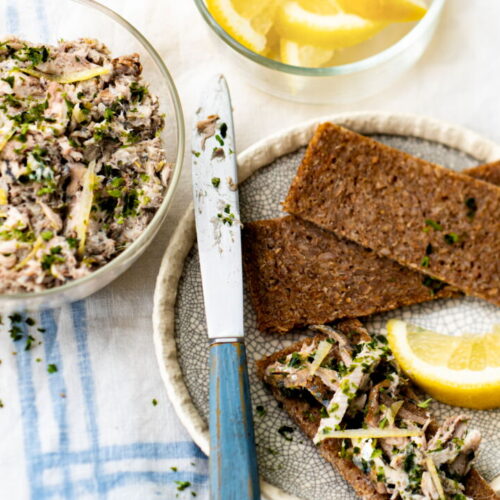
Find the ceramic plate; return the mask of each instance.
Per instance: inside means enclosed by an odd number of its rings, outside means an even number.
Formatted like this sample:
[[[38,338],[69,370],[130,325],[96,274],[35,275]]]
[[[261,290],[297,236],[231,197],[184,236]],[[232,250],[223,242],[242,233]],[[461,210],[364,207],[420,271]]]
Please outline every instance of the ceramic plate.
[[[243,222],[281,216],[280,203],[284,198],[316,125],[324,121],[332,121],[414,155],[457,170],[500,158],[499,147],[469,131],[434,120],[416,116],[377,113],[339,115],[310,122],[262,141],[239,155],[241,215]],[[195,239],[194,216],[191,206],[181,221],[164,256],[155,291],[154,324],[155,345],[162,374],[170,397],[180,418],[197,444],[208,454],[208,347],[199,264]],[[299,334],[273,336],[260,333],[256,328],[255,316],[247,297],[245,297],[245,322],[253,405],[265,408],[265,415],[254,414],[257,445],[264,499],[348,500],[356,498],[349,486],[316,451],[314,446],[296,429],[292,440],[287,442],[277,431],[283,425],[295,426],[257,378],[252,361],[281,349],[297,339]],[[500,309],[473,297],[429,302],[370,317],[365,323],[370,331],[381,332],[388,318],[397,317],[449,334],[487,331],[493,323],[500,323]],[[500,474],[500,410],[483,412],[464,410],[484,436],[477,467],[489,481]],[[432,411],[440,419],[459,410],[433,402]]]

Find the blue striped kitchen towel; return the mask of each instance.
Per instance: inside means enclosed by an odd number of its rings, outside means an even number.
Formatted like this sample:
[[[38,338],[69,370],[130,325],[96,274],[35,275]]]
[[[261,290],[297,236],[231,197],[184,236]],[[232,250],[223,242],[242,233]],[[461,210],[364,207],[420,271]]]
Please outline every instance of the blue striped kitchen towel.
[[[160,238],[152,249],[120,279],[89,299],[53,310],[22,314],[3,311],[0,329],[0,500],[88,499],[131,500],[189,498],[208,498],[207,459],[188,436],[167,398],[158,370],[152,339],[151,311],[154,282],[165,240]],[[0,0],[0,24],[3,35],[17,31],[21,19],[17,8],[19,0]],[[40,41],[46,40],[51,32],[44,13],[44,0],[21,0],[30,4]],[[60,0],[62,9],[71,3],[67,0]]]

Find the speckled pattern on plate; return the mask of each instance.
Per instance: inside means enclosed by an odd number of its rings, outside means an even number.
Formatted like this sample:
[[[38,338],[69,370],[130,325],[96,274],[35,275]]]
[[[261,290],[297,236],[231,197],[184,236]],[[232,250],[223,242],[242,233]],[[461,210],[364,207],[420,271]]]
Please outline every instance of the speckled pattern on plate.
[[[258,404],[265,408],[265,416],[255,415],[255,430],[259,456],[260,472],[267,481],[296,496],[312,500],[337,500],[356,498],[349,486],[317,453],[314,446],[297,430],[293,433],[293,441],[287,441],[277,431],[283,425],[294,426],[256,376],[254,366],[250,361],[250,374],[254,409]],[[187,257],[179,285],[176,312],[175,334],[179,360],[186,384],[196,407],[204,419],[208,419],[208,352],[200,272],[196,244]],[[486,331],[493,323],[500,322],[500,308],[477,299],[466,298],[431,302],[373,316],[366,321],[369,331],[382,332],[388,318],[398,317],[451,334],[467,331],[476,332]],[[296,152],[284,156],[258,171],[242,184],[240,190],[241,213],[243,222],[283,215],[280,205],[304,153],[304,147]],[[474,159],[440,144],[413,138],[379,135],[373,137],[387,144],[428,160],[459,170],[477,164]],[[464,411],[473,418],[473,424],[482,430],[483,442],[477,468],[490,480],[500,473],[500,410],[487,412]],[[245,311],[246,343],[250,360],[259,358],[281,349],[300,337],[300,333],[275,336],[260,333],[256,328],[255,316],[247,296],[245,296]],[[460,410],[434,403],[432,409],[436,416],[443,418]]]

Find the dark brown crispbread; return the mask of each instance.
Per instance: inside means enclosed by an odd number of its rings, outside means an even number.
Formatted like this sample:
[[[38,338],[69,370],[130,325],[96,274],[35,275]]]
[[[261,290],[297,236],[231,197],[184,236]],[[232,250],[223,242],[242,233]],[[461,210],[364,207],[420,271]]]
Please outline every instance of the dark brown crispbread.
[[[318,127],[291,187],[284,205],[285,210],[396,261],[402,264],[453,285],[468,294],[483,298],[500,306],[500,187],[491,184],[422,160],[330,123],[325,123]],[[426,257],[425,261],[428,265],[422,267],[422,260]],[[428,255],[429,244],[433,251]]]
[[[485,164],[465,170],[463,173],[472,177],[500,186],[500,161],[491,163]]]
[[[286,348],[256,362],[258,375],[270,388],[276,400],[280,402],[285,410],[296,424],[309,439],[313,439],[319,426],[320,418],[320,405],[315,405],[304,398],[294,398],[284,394],[277,386],[272,385],[272,381],[266,375],[266,368],[279,359],[299,350],[304,343],[310,344],[317,339],[324,339],[324,335],[305,338]],[[317,447],[322,457],[333,466],[352,487],[358,496],[365,500],[389,500],[389,495],[378,493],[368,475],[357,468],[351,460],[340,457],[341,440],[329,439],[321,442]],[[476,500],[500,500],[500,496],[496,494],[487,482],[475,469],[471,469],[465,480],[465,494]],[[358,320],[348,320],[337,324],[335,327],[346,334],[353,331],[359,333],[359,341],[369,339],[367,332]],[[421,413],[423,417],[427,413],[414,405],[411,401],[405,401],[403,408],[407,408],[414,414]],[[432,420],[427,429],[429,437],[437,431],[439,425]]]
[[[247,223],[243,230],[243,254],[245,270],[251,298],[257,317],[258,329],[269,332],[286,332],[293,328],[314,324],[324,324],[340,318],[364,316],[434,299],[459,295],[457,290],[448,286],[434,294],[431,289],[423,284],[424,275],[402,266],[355,243],[338,237],[334,234],[293,216],[285,218]]]

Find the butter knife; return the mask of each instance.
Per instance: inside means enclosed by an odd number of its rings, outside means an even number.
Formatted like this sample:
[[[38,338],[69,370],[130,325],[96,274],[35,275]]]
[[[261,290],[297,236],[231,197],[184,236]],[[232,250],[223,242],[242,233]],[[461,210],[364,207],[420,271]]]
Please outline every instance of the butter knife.
[[[200,105],[196,112],[192,141],[192,171],[194,206],[207,326],[210,345],[210,459],[209,463],[210,479],[210,499],[215,500],[258,500],[260,496],[252,413],[244,338],[242,265],[241,252],[241,225],[239,213],[237,168],[231,102],[227,85],[223,75],[218,75],[207,83]]]

